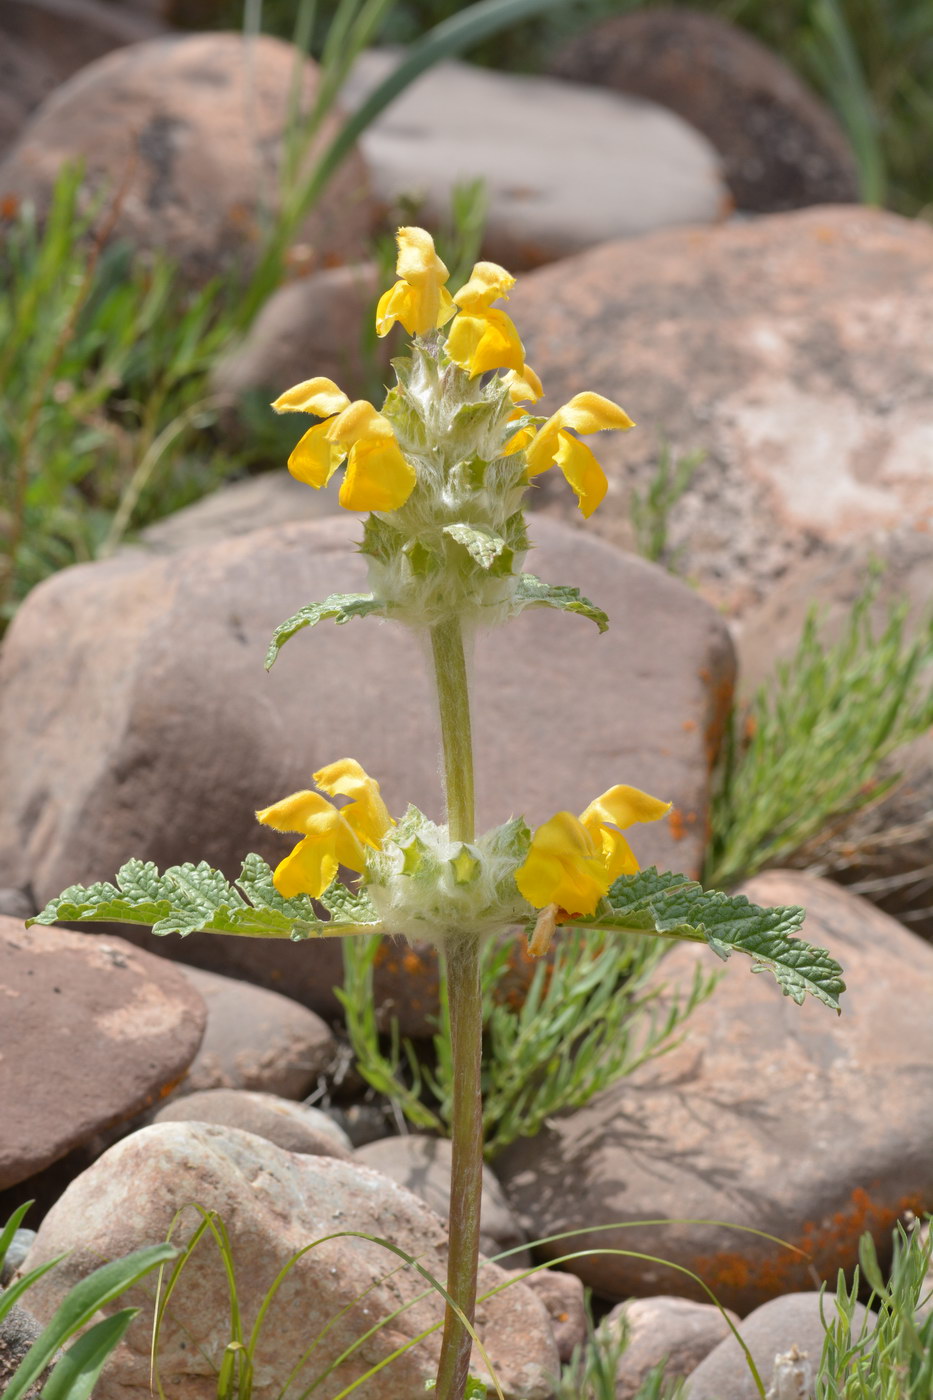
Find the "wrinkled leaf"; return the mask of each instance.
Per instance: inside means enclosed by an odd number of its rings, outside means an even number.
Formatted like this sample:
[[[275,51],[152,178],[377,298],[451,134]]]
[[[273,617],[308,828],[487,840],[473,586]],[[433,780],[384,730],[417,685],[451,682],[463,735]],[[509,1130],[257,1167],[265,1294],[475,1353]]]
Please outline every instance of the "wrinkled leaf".
[[[596,624],[600,632],[608,631],[609,619],[605,612],[582,595],[577,588],[563,585],[547,585],[532,574],[525,573],[520,576],[513,607],[517,611],[529,606],[545,606],[580,614]]]
[[[279,649],[295,634],[306,627],[313,626],[324,620],[331,619],[341,625],[355,617],[362,617],[382,610],[382,605],[369,594],[333,594],[322,602],[308,604],[277,627],[272,636],[265,660],[266,670],[270,669],[276,660]]]

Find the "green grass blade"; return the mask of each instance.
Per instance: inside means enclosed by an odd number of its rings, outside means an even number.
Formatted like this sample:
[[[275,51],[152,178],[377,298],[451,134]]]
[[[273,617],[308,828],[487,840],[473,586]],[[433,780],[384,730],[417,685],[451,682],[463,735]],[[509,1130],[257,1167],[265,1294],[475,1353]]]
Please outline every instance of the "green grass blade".
[[[48,1325],[42,1332],[24,1358],[13,1380],[4,1393],[4,1400],[21,1400],[31,1385],[50,1363],[55,1353],[101,1309],[152,1270],[175,1256],[176,1250],[168,1245],[162,1244],[138,1250],[125,1258],[112,1261],[100,1267],[70,1290]]]
[[[129,1308],[112,1315],[95,1324],[72,1345],[56,1366],[40,1395],[40,1400],[91,1400],[93,1389],[108,1359],[124,1336],[132,1320],[138,1315],[139,1309]]]
[[[28,1211],[35,1202],[31,1200],[20,1205],[6,1223],[0,1235],[0,1270],[2,1270],[7,1253],[13,1241],[14,1236]]]

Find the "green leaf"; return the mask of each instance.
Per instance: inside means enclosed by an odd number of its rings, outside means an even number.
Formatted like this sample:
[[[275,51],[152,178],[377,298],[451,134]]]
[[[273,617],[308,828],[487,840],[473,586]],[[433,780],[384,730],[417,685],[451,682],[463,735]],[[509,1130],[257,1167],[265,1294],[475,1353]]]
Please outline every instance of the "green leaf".
[[[271,868],[256,854],[246,857],[237,888],[204,862],[170,867],[160,874],[155,864],[131,860],[117,873],[116,884],[100,883],[88,887],[72,886],[28,923],[51,924],[58,922],[116,922],[149,926],[155,935],[215,932],[240,936],[299,939],[317,936],[336,936],[346,928],[342,914],[329,921],[322,920],[309,897],[301,895],[287,900],[274,887]],[[365,910],[365,924],[373,923],[376,915],[370,904],[348,894],[347,908]]]
[[[13,1241],[16,1232],[20,1227],[23,1219],[35,1201],[29,1200],[17,1207],[0,1232],[0,1272],[2,1270],[6,1255]]]
[[[490,570],[500,555],[507,550],[506,541],[487,526],[458,522],[444,527],[444,532],[465,548],[472,558],[484,569]]]
[[[800,1005],[808,993],[839,1013],[839,996],[845,989],[841,966],[825,951],[792,936],[804,921],[805,911],[797,906],[761,908],[751,903],[745,896],[706,890],[684,877],[651,869],[618,879],[609,891],[605,904],[591,919],[574,919],[580,927],[617,928],[658,934],[667,938],[706,942],[724,960],[734,951],[741,951],[753,959],[752,972],[771,971],[783,992]]]
[[[378,918],[374,905],[365,890],[352,890],[335,879],[321,897],[320,901],[335,921],[356,924],[378,924]]]
[[[4,1400],[21,1400],[36,1379],[50,1363],[56,1352],[100,1310],[155,1268],[173,1259],[178,1251],[170,1245],[162,1244],[142,1249],[124,1258],[105,1264],[83,1279],[69,1291],[49,1323],[26,1354],[4,1392]]]
[[[583,615],[596,624],[600,633],[608,630],[609,622],[607,614],[580,593],[578,589],[570,586],[545,584],[533,574],[525,573],[520,576],[515,598],[515,611],[531,606],[546,606]]]
[[[91,1400],[94,1388],[107,1361],[125,1334],[130,1324],[139,1312],[139,1308],[129,1308],[120,1311],[98,1322],[80,1337],[68,1350],[56,1366],[41,1392],[40,1400]]]
[[[314,626],[323,620],[332,619],[338,624],[343,624],[355,617],[362,617],[374,612],[381,612],[384,606],[370,594],[333,594],[322,602],[308,604],[277,627],[270,642],[265,661],[266,670],[270,669],[276,660],[279,649],[293,636],[305,627]]]

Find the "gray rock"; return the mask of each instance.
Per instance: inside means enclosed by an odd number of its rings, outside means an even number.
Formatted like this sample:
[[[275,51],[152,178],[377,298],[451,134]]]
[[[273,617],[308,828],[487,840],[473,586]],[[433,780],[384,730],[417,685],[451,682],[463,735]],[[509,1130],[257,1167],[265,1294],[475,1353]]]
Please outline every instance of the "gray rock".
[[[0,1189],[24,1181],[98,1133],[152,1106],[179,1081],[198,1048],[207,1017],[203,1000],[176,967],[116,937],[91,935],[37,926],[27,929],[11,920],[0,918],[0,1121]]]
[[[302,602],[366,586],[363,559],[354,549],[355,521],[341,517],[274,528],[162,558],[123,557],[66,570],[34,589],[4,639],[0,675],[0,881],[28,878],[42,902],[76,881],[107,879],[132,855],[165,866],[199,857],[235,876],[251,849],[275,862],[289,849],[288,839],[256,824],[254,810],[304,786],[320,765],[349,753],[380,781],[389,809],[401,813],[410,801],[437,818],[443,810],[436,755],[435,701],[417,641],[402,629],[369,621],[349,627],[322,626],[290,642],[268,675],[261,664],[272,630]],[[545,580],[574,583],[609,612],[613,626],[602,638],[581,618],[534,609],[476,643],[474,675],[478,827],[490,826],[521,810],[535,824],[563,809],[578,811],[615,781],[641,786],[675,802],[676,818],[632,833],[640,862],[696,874],[703,853],[711,753],[731,691],[733,663],[727,628],[715,611],[666,572],[557,522],[535,520],[533,568]],[[342,955],[336,939],[303,943],[198,934],[158,940],[159,952],[271,987],[327,1015],[337,1009],[332,987],[342,980]],[[436,965],[407,949],[389,943],[377,974],[377,999],[391,1000],[406,1032],[422,1033],[436,1005]]]
[[[728,1324],[719,1309],[708,1303],[698,1303],[678,1296],[662,1296],[630,1300],[613,1308],[603,1325],[612,1333],[626,1328],[627,1345],[617,1364],[615,1400],[633,1400],[648,1373],[661,1362],[665,1362],[665,1379],[671,1381],[688,1376],[711,1351],[730,1335]],[[729,1319],[739,1325],[739,1317],[730,1311]]]
[[[25,891],[15,887],[2,887],[0,891],[0,915],[16,920],[23,921],[29,918],[37,911],[33,901]]]
[[[183,966],[181,970],[207,1004],[207,1024],[201,1045],[177,1091],[178,1096],[211,1089],[257,1090],[287,1099],[302,1099],[333,1067],[337,1053],[336,1041],[328,1026],[313,1012],[282,994],[194,967]]]
[[[779,1358],[786,1358],[777,1365],[778,1374],[783,1372],[788,1385],[794,1369],[806,1374],[807,1364],[815,1376],[822,1350],[824,1334],[820,1295],[814,1292],[785,1294],[757,1308],[741,1322],[740,1331],[766,1386],[772,1382]],[[687,1383],[685,1400],[759,1400],[760,1395],[738,1342],[730,1334],[693,1371]],[[829,1323],[835,1316],[834,1293],[825,1293],[822,1302],[823,1314]],[[857,1334],[867,1311],[857,1303],[853,1320]],[[785,1390],[784,1395],[778,1393],[777,1400],[793,1395],[793,1390]],[[796,1359],[787,1355],[796,1349]]]
[[[716,15],[682,7],[657,7],[613,16],[562,45],[553,70],[564,77],[651,99],[674,111],[709,139],[723,159],[726,178],[740,209],[771,212],[830,202],[858,203],[860,194],[857,164],[850,145],[836,117],[776,54],[746,32]]]
[[[356,1160],[386,1175],[418,1196],[435,1210],[442,1219],[447,1219],[450,1196],[451,1164],[451,1141],[418,1134],[408,1134],[375,1141],[356,1149]],[[495,1176],[489,1167],[484,1167],[480,1244],[481,1251],[489,1257],[525,1244],[525,1238],[517,1224]],[[501,1261],[504,1268],[512,1270],[530,1264],[530,1255],[523,1249]]]
[[[31,1313],[15,1303],[11,1310],[0,1322],[0,1396],[6,1393],[7,1388],[14,1378],[21,1362],[43,1330],[42,1325]],[[49,1376],[57,1356],[50,1365],[24,1393],[24,1400],[39,1400],[40,1393]]]
[[[30,1261],[36,1265],[68,1249],[67,1258],[33,1287],[36,1314],[47,1318],[68,1289],[105,1258],[118,1257],[164,1236],[178,1209],[194,1203],[217,1212],[228,1232],[235,1262],[238,1298],[244,1319],[253,1319],[267,1290],[287,1260],[304,1250],[270,1308],[255,1359],[253,1400],[273,1400],[303,1353],[317,1337],[319,1343],[292,1383],[299,1392],[381,1318],[394,1313],[391,1326],[374,1332],[328,1378],[331,1393],[347,1385],[442,1317],[442,1304],[422,1277],[380,1246],[339,1232],[356,1231],[392,1240],[437,1278],[446,1275],[446,1234],[438,1217],[415,1196],[377,1172],[341,1160],[289,1153],[250,1133],[199,1123],[161,1123],[145,1129],[117,1144],[71,1185],[43,1222]],[[216,1369],[230,1335],[228,1282],[216,1249],[200,1246],[184,1270],[164,1321],[158,1352],[165,1393],[200,1399],[216,1392]],[[478,1327],[509,1400],[549,1400],[558,1359],[545,1308],[528,1290],[516,1284],[483,1303]],[[110,1363],[96,1400],[119,1400],[148,1389],[153,1305],[151,1288],[138,1288],[124,1295],[123,1302],[143,1309]],[[435,1331],[353,1392],[363,1400],[413,1400],[433,1372],[441,1336]],[[483,1291],[505,1281],[502,1271],[487,1263],[480,1274]],[[182,1244],[200,1219],[190,1209],[173,1236]],[[313,1249],[304,1248],[327,1234],[339,1236]]]
[[[15,1231],[0,1268],[0,1288],[8,1285],[13,1275],[22,1264],[26,1257],[36,1237],[36,1231],[26,1228],[20,1228]]]
[[[933,474],[930,470],[932,354],[926,306],[933,294],[933,227],[878,210],[830,206],[708,229],[671,230],[597,248],[521,279],[508,304],[531,362],[548,392],[538,411],[551,413],[584,383],[624,405],[640,431],[607,436],[598,453],[610,479],[610,494],[589,525],[616,542],[631,541],[630,493],[654,481],[662,441],[676,457],[703,449],[707,454],[669,520],[670,547],[680,551],[677,567],[711,599],[733,615],[746,610],[799,560],[822,552],[830,562],[837,545],[916,521],[921,527],[933,517]],[[556,483],[545,479],[537,499],[562,514],[567,504]]]
[[[332,1157],[347,1161],[352,1159],[352,1145],[336,1124],[320,1111],[270,1094],[237,1089],[210,1089],[188,1095],[165,1106],[154,1115],[153,1123],[194,1122],[208,1123],[255,1134],[285,1150],[296,1153]]]
[[[532,1240],[573,1229],[574,1240],[541,1247],[545,1256],[574,1249],[598,1251],[568,1266],[601,1296],[618,1299],[672,1289],[703,1300],[701,1290],[659,1263],[597,1252],[602,1249],[634,1250],[697,1272],[723,1304],[744,1313],[776,1295],[828,1280],[857,1263],[859,1236],[870,1230],[883,1251],[894,1223],[906,1209],[918,1210],[933,1194],[933,1024],[927,1010],[933,995],[933,950],[872,905],[829,882],[790,872],[768,872],[742,888],[754,903],[806,906],[805,940],[828,948],[844,967],[847,985],[840,1018],[811,998],[801,1007],[782,995],[768,973],[751,977],[749,959],[734,954],[711,998],[694,1012],[681,1045],[600,1093],[582,1109],[557,1117],[534,1139],[515,1142],[496,1159],[497,1173],[520,1223]],[[658,981],[685,988],[709,950],[681,944],[660,966]],[[730,1226],[766,1231],[799,1253]],[[679,1221],[661,1229],[637,1223],[672,1217]],[[884,1105],[884,1132],[878,1132],[880,1104]]]
[[[467,179],[483,178],[489,198],[483,253],[515,271],[561,258],[595,244],[669,226],[712,223],[724,216],[729,202],[716,155],[704,137],[672,113],[650,102],[540,77],[501,73],[456,62],[442,62],[415,81],[360,138],[378,194],[389,204],[409,195],[419,200],[419,219],[430,226],[447,215],[453,186]],[[358,58],[342,98],[356,107],[399,60],[398,52],[373,50]]]

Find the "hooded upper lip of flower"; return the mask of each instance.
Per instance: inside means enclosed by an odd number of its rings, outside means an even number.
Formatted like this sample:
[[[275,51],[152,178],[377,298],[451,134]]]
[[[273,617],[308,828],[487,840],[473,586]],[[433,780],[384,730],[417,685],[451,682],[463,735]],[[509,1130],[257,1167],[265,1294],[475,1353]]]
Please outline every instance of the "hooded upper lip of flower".
[[[449,275],[448,270],[437,254],[430,234],[418,227],[402,227],[397,230],[398,257],[396,271],[400,280],[384,293],[378,302],[376,316],[376,329],[379,336],[385,336],[396,322],[401,323],[410,335],[424,335],[444,325],[455,312],[452,298],[444,285]]]
[[[326,485],[340,464],[347,458],[347,471],[339,493],[340,506],[353,511],[392,511],[405,504],[418,479],[414,469],[401,452],[389,421],[366,400],[353,401],[330,379],[319,377],[303,382],[284,392],[272,405],[276,412],[306,412],[326,419],[310,428],[301,438],[288,459],[288,470],[299,480],[318,489]]]
[[[535,831],[526,859],[514,875],[520,893],[538,910],[556,904],[562,918],[593,914],[617,877],[638,871],[638,863],[622,831],[636,823],[656,821],[665,815],[672,806],[631,786],[616,785],[599,796],[577,817],[562,810]]]
[[[345,757],[315,772],[313,778],[318,788],[331,796],[344,796],[352,800],[339,809],[318,793],[308,790],[297,792],[256,813],[258,821],[278,831],[300,833],[304,837],[279,864],[274,872],[273,881],[278,892],[288,899],[302,893],[317,898],[328,888],[342,865],[362,874],[366,864],[366,846],[377,850],[394,823],[380,794],[379,784],[367,774],[356,760]]]
[[[470,279],[452,298],[460,310],[448,334],[445,346],[448,357],[472,377],[490,370],[505,369],[521,374],[524,370],[524,349],[516,328],[508,314],[491,304],[499,298],[508,300],[507,293],[515,283],[515,278],[499,265],[491,262],[478,262],[474,267]]]

